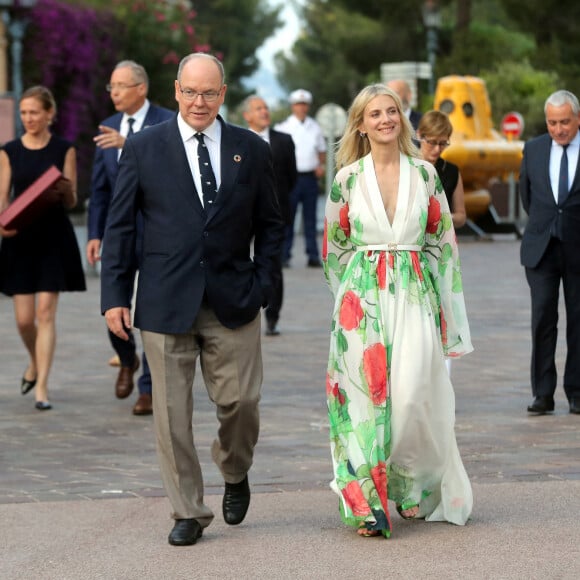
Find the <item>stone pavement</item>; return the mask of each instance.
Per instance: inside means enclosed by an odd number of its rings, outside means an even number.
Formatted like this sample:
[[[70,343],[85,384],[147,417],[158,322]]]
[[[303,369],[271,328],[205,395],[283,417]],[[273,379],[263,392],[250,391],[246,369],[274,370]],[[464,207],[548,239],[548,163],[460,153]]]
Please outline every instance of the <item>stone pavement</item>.
[[[165,541],[172,524],[156,461],[151,417],[135,417],[130,413],[136,394],[121,402],[114,397],[115,370],[106,365],[111,352],[99,308],[99,278],[88,276],[88,293],[61,294],[58,316],[58,343],[49,387],[53,411],[36,412],[32,393],[22,397],[18,386],[27,360],[14,326],[11,301],[0,297],[0,579],[315,578],[362,575],[427,578],[577,578],[580,574],[580,418],[569,414],[561,383],[556,394],[556,412],[551,416],[531,417],[524,411],[531,398],[528,375],[530,345],[528,289],[518,260],[519,242],[499,235],[493,242],[460,239],[465,291],[475,352],[453,363],[452,375],[457,397],[457,439],[475,494],[474,516],[466,527],[403,521],[394,514],[394,535],[389,541],[357,538],[339,522],[336,499],[327,487],[331,472],[326,421],[324,384],[331,302],[321,271],[306,268],[299,240],[291,268],[285,271],[286,293],[281,323],[282,336],[263,338],[265,374],[261,407],[262,429],[250,478],[254,495],[246,522],[234,529],[223,524],[220,506],[223,482],[208,453],[217,428],[214,412],[200,380],[196,379],[194,420],[196,441],[204,470],[208,500],[217,517],[197,546],[174,549]],[[565,319],[562,311],[557,363],[563,369]]]

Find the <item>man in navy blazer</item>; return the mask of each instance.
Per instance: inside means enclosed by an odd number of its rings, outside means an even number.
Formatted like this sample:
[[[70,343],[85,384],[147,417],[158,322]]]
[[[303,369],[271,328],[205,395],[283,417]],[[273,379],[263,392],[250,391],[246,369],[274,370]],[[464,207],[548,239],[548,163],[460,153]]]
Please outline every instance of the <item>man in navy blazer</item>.
[[[258,404],[262,380],[260,312],[271,292],[271,271],[280,254],[284,231],[276,194],[270,148],[264,140],[248,130],[225,123],[218,113],[226,94],[223,66],[214,56],[194,52],[180,62],[174,93],[180,109],[175,119],[134,135],[124,146],[104,240],[101,275],[101,306],[111,332],[127,340],[125,328],[131,325],[130,309],[133,273],[130,262],[137,234],[136,215],[143,216],[143,244],[134,322],[140,328],[153,379],[153,413],[161,473],[176,521],[168,539],[171,545],[193,545],[215,516],[203,500],[203,479],[192,435],[193,381],[198,357],[209,397],[216,404],[219,429],[211,453],[226,482],[221,512],[229,525],[242,523],[250,502],[248,475],[259,430]]]
[[[290,194],[296,183],[298,174],[297,172],[294,141],[290,135],[272,129],[269,109],[265,101],[257,95],[251,95],[245,99],[243,106],[243,116],[250,130],[254,131],[270,144],[276,181],[277,194],[283,219],[287,227],[292,225],[293,218],[290,200]],[[272,274],[273,292],[265,313],[267,325],[266,332],[267,336],[276,336],[280,334],[277,326],[283,301],[283,279],[282,264],[283,258],[282,254]]]
[[[405,81],[401,79],[393,79],[387,83],[387,86],[397,93],[401,100],[403,111],[409,120],[414,130],[416,131],[420,120],[423,114],[411,108],[412,91],[410,85]],[[418,146],[417,140],[413,142]]]
[[[148,88],[148,77],[144,67],[133,61],[126,60],[118,63],[113,70],[107,89],[118,113],[104,120],[99,127],[100,134],[93,139],[97,145],[94,160],[91,185],[91,194],[88,209],[88,241],[86,251],[87,260],[93,267],[100,258],[101,246],[113,191],[116,183],[121,152],[129,132],[134,133],[174,117],[175,113],[167,109],[153,105],[147,100]],[[115,386],[116,397],[123,399],[129,396],[134,388],[133,376],[139,364],[134,337],[131,332],[129,341],[121,340],[109,331],[109,337],[114,350],[120,361],[120,367]],[[143,372],[138,381],[139,398],[133,408],[133,415],[148,415],[152,413],[151,378],[145,354],[143,357]],[[136,260],[140,250],[140,240],[138,236],[134,263],[137,268]]]
[[[534,400],[528,408],[529,413],[543,414],[554,411],[554,394],[557,382],[555,355],[557,340],[559,289],[562,282],[567,317],[566,328],[567,352],[563,383],[571,413],[580,414],[580,175],[578,169],[580,137],[579,131],[580,109],[577,97],[568,91],[560,90],[549,96],[544,107],[548,133],[526,142],[520,171],[519,190],[522,204],[529,216],[521,244],[521,262],[524,267],[531,294],[532,326],[531,384]]]

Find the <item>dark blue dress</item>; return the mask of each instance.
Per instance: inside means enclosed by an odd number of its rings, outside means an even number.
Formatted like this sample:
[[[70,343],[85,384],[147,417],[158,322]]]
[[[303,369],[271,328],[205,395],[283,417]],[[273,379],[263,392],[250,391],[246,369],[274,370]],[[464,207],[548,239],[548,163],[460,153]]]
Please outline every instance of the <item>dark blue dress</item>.
[[[0,247],[0,292],[7,295],[36,293],[42,291],[58,292],[67,291],[86,291],[85,278],[80,253],[73,226],[63,204],[59,203],[49,208],[34,222],[13,237],[3,238]],[[53,164],[62,172],[67,151],[74,145],[70,142],[54,135],[43,149],[33,150],[25,148],[20,139],[6,143],[3,148],[10,161],[14,197],[18,196]]]

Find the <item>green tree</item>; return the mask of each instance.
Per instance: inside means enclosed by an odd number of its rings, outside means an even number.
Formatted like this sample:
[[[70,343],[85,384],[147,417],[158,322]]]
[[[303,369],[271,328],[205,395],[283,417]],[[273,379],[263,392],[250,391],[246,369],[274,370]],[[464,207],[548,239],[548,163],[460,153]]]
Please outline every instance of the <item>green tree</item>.
[[[393,0],[379,1],[343,0],[311,0],[305,4],[301,12],[303,29],[293,48],[293,53],[289,58],[282,53],[277,54],[275,61],[279,70],[278,78],[281,85],[289,90],[302,87],[312,91],[317,105],[330,101],[346,107],[361,87],[380,78],[380,64],[388,62],[425,60],[425,42],[421,12],[422,0],[410,0],[403,3]]]
[[[228,87],[225,103],[232,108],[238,105],[249,93],[243,86],[242,79],[250,76],[260,67],[256,54],[257,50],[282,24],[279,16],[281,7],[272,8],[266,0],[199,0],[193,2],[196,14],[196,33],[199,39],[211,47],[211,52],[223,61]]]
[[[537,45],[537,50],[531,59],[531,64],[535,67],[546,71],[553,70],[557,72],[563,84],[558,88],[566,88],[576,94],[580,93],[580,42],[576,26],[580,18],[580,3],[575,0],[500,0],[507,13],[522,32],[530,34],[535,40]]]
[[[481,77],[485,80],[490,99],[495,126],[499,127],[502,116],[511,111],[516,111],[521,114],[524,119],[524,131],[523,138],[533,137],[546,131],[544,109],[544,102],[548,95],[558,89],[560,81],[558,75],[554,72],[537,71],[525,60],[523,63],[509,62],[502,63],[492,70],[482,72]]]

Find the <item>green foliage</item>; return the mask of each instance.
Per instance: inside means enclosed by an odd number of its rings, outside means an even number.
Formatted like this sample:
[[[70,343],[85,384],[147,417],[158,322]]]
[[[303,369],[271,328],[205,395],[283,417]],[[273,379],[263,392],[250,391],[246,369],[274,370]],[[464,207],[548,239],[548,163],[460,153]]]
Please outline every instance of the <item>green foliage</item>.
[[[533,40],[523,34],[507,30],[503,26],[478,22],[472,22],[469,30],[453,32],[451,44],[454,47],[447,56],[438,57],[436,68],[437,77],[453,74],[479,76],[482,70],[488,69],[498,63],[509,61],[517,62],[529,57],[534,53],[535,47]]]
[[[104,3],[114,14],[123,27],[120,49],[117,60],[129,59],[137,61],[144,66],[150,79],[149,96],[152,101],[172,109],[176,106],[173,86],[177,71],[177,66],[182,57],[191,52],[198,51],[209,51],[210,47],[198,41],[194,25],[196,14],[188,1],[157,0],[153,3],[144,1],[124,0],[116,0]]]
[[[557,88],[566,88],[578,95],[580,91],[580,42],[576,25],[580,18],[580,3],[575,0],[501,0],[506,12],[521,31],[530,35],[536,40],[537,50],[530,60],[532,66],[539,69],[556,72],[561,80],[561,85]]]
[[[526,61],[519,63],[509,61],[499,64],[494,70],[482,71],[481,77],[485,80],[490,98],[495,127],[499,127],[502,116],[511,111],[518,111],[524,119],[524,139],[546,132],[544,112],[544,103],[548,95],[559,88],[560,82],[557,73],[537,71]]]
[[[302,12],[304,28],[293,48],[293,54],[289,57],[280,52],[276,57],[279,82],[289,91],[302,86],[312,92],[317,106],[327,102],[334,102],[346,108],[362,86],[380,80],[380,65],[385,62],[396,62],[402,60],[425,60],[425,44],[423,36],[421,14],[421,0],[409,0],[403,3],[392,0],[366,2],[347,0],[311,0],[304,5]]]
[[[580,40],[573,23],[580,20],[580,3],[575,0],[439,0],[442,21],[437,43],[436,78],[452,74],[466,74],[485,77],[497,124],[506,111],[515,110],[521,112],[526,121],[526,135],[531,135],[544,130],[543,102],[551,91],[564,87],[579,95],[580,89]],[[415,61],[427,61],[426,34],[421,15],[424,0],[306,0],[302,5],[302,33],[295,44],[291,56],[279,54],[276,59],[279,81],[289,91],[301,86],[313,92],[316,107],[326,102],[334,102],[347,108],[355,94],[365,85],[379,80],[381,63]],[[419,81],[419,108],[426,111],[432,107],[432,95],[425,93],[426,81]]]
[[[228,89],[226,96],[226,104],[233,110],[250,92],[244,88],[241,80],[252,75],[260,66],[255,52],[282,24],[279,17],[280,7],[272,8],[267,0],[201,0],[194,0],[194,6],[197,13],[196,30],[198,37],[211,47],[211,52],[223,61]]]

